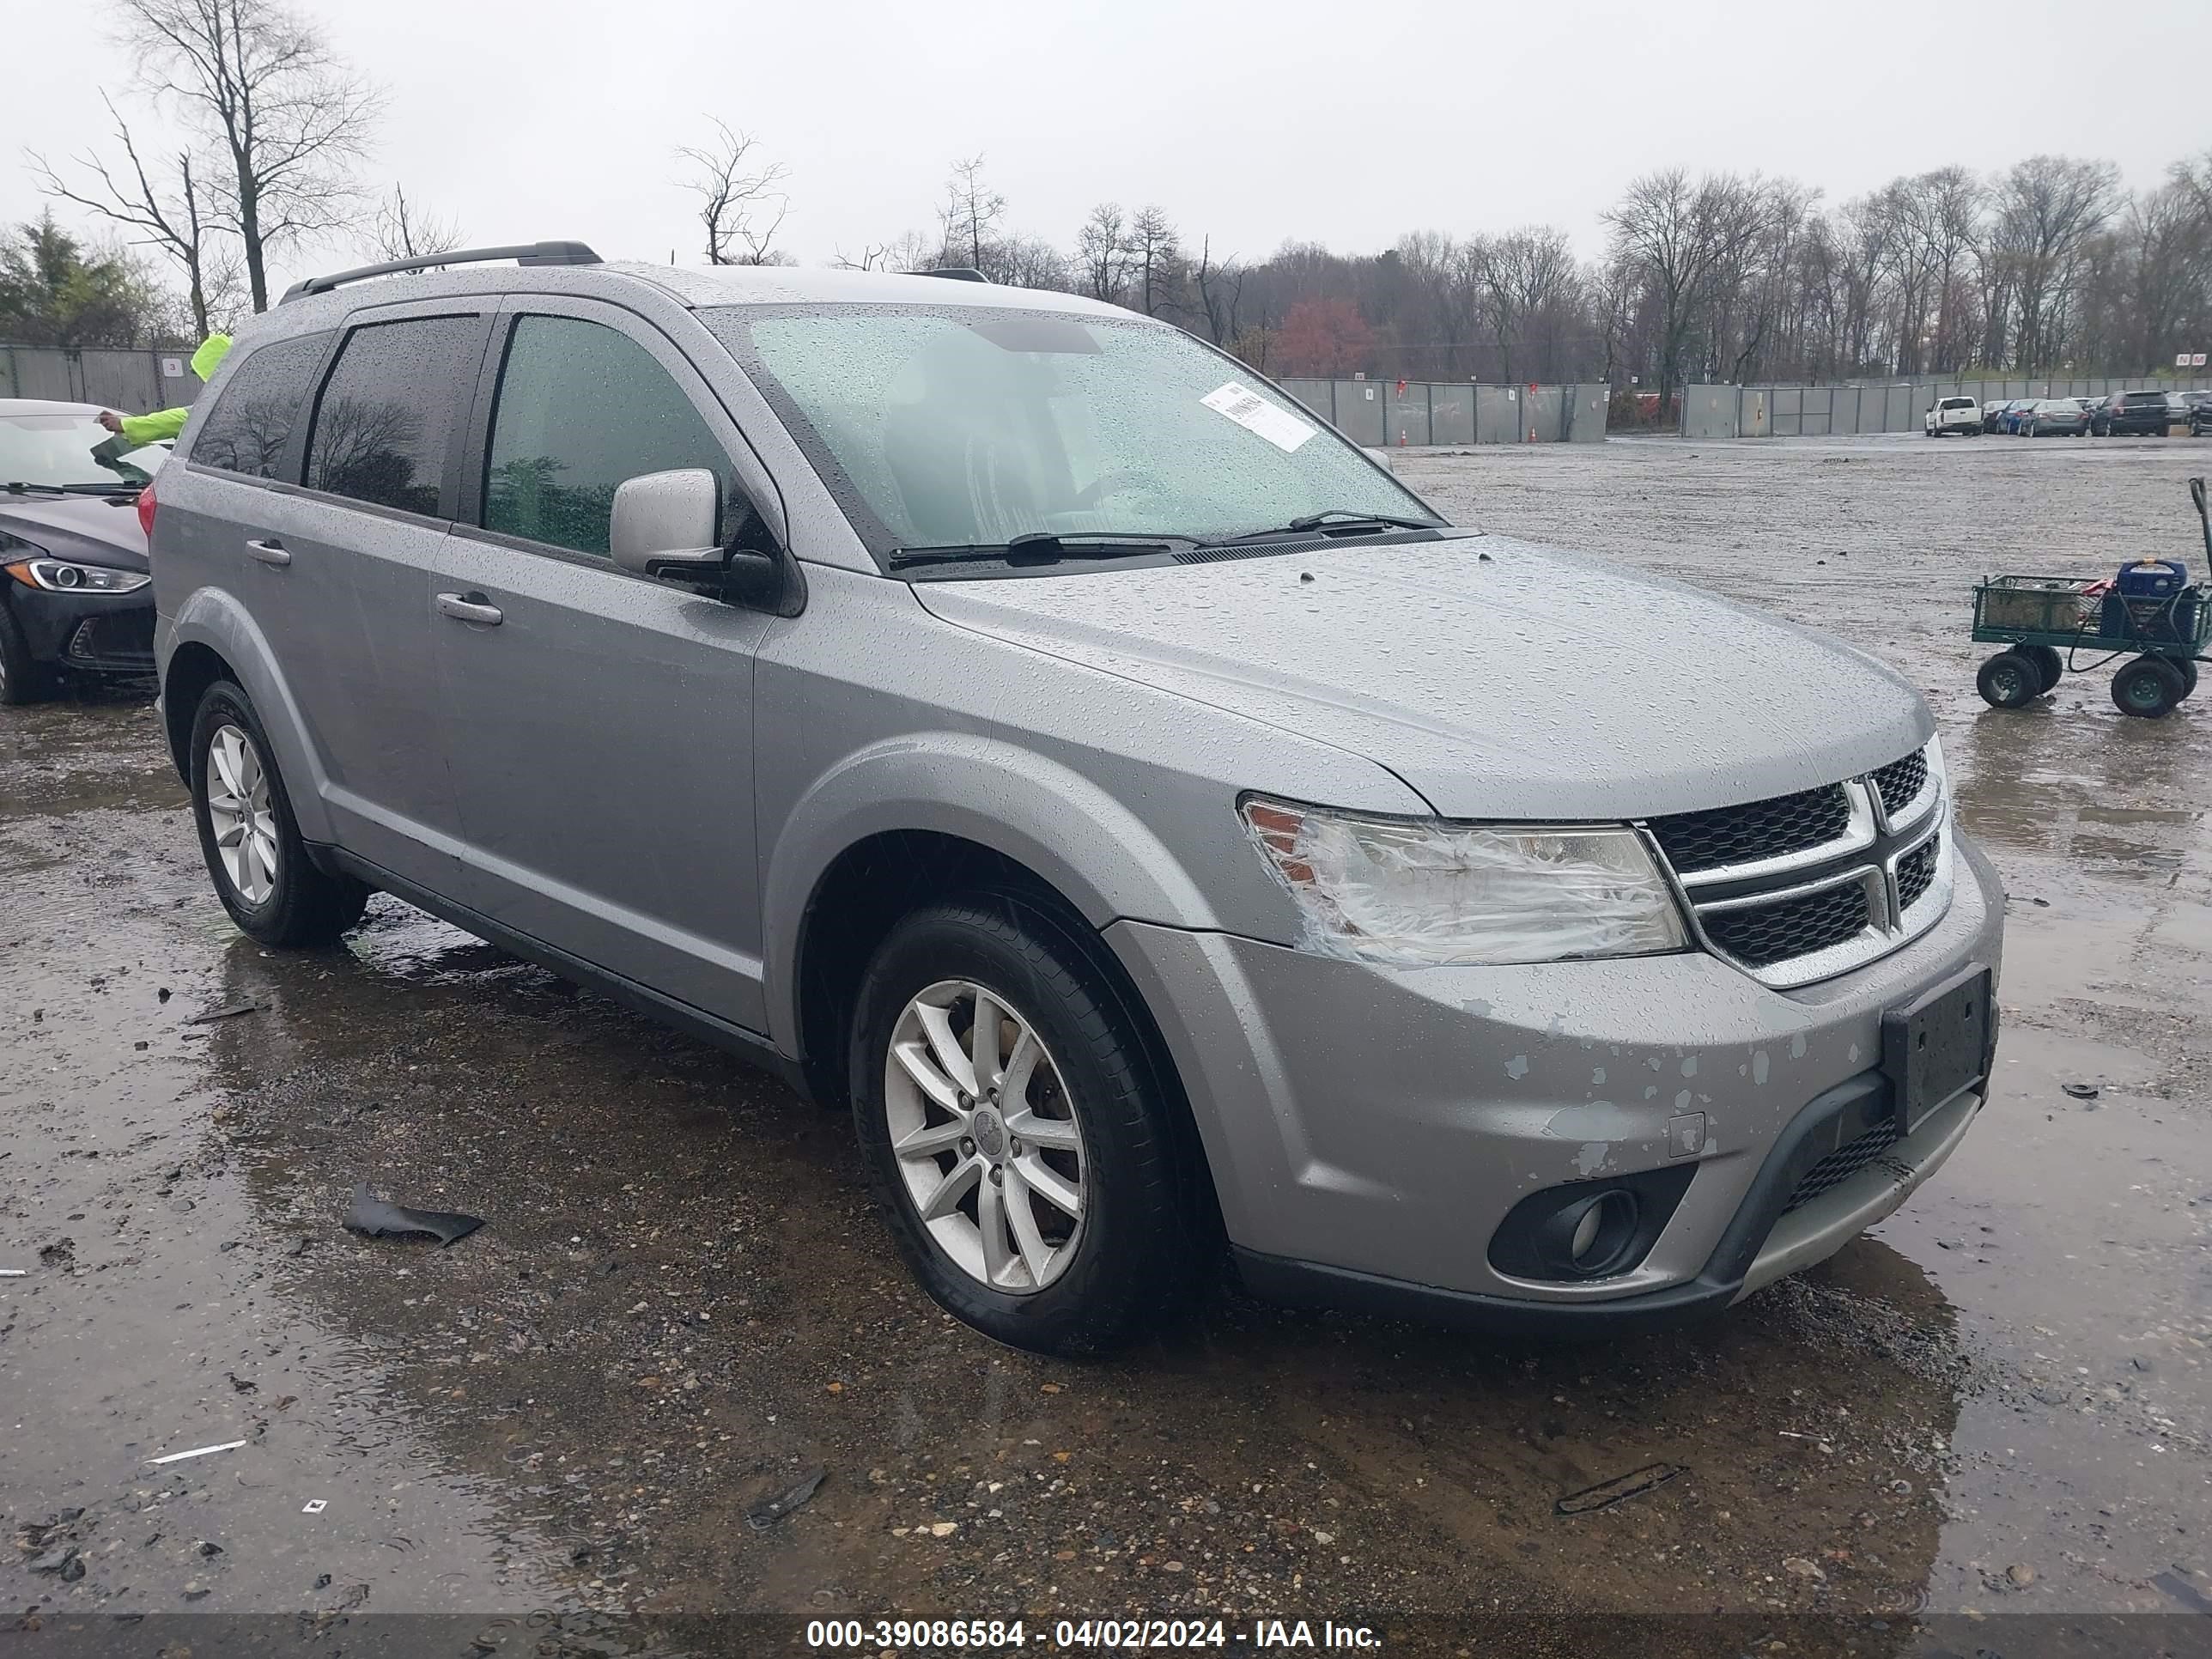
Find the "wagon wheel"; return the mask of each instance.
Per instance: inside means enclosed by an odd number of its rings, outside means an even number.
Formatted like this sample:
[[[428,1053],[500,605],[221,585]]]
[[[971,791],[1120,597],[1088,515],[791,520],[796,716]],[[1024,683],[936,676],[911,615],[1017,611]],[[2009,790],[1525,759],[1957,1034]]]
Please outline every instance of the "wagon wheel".
[[[2189,659],[2170,659],[2171,665],[2181,674],[2184,688],[2181,695],[2184,699],[2193,694],[2198,684],[2199,672],[2197,663]]]
[[[1987,659],[1978,673],[1978,687],[1984,700],[1993,707],[2002,708],[2019,708],[2042,693],[2041,672],[2034,660],[2018,650],[2008,650]]]
[[[2049,693],[2059,684],[2064,671],[2063,660],[2059,652],[2052,647],[2039,644],[2016,647],[2017,652],[2033,662],[2039,672],[2041,693]]]
[[[2186,680],[2177,665],[2158,656],[2144,655],[2130,661],[2117,672],[2111,685],[2113,702],[2123,714],[2144,718],[2161,718],[2186,695]]]

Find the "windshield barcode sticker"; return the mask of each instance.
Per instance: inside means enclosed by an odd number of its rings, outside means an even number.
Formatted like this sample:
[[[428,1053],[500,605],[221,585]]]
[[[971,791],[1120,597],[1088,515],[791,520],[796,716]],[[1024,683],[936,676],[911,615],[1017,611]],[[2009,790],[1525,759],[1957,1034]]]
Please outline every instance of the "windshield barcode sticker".
[[[1251,431],[1286,453],[1293,452],[1316,434],[1316,428],[1271,403],[1240,384],[1231,381],[1200,400],[1205,405]]]

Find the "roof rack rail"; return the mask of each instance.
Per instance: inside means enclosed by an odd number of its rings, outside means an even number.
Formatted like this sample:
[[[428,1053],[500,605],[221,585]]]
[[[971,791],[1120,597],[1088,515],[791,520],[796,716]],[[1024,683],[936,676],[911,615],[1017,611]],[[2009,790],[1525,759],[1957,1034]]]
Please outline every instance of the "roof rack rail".
[[[355,268],[331,274],[305,278],[291,285],[283,295],[280,304],[300,297],[330,291],[345,284],[370,277],[439,268],[449,265],[513,259],[523,266],[596,264],[605,263],[591,247],[580,242],[563,240],[448,252]]]
[[[988,283],[990,280],[978,270],[971,267],[938,267],[908,272],[908,274],[923,275],[949,279]]]

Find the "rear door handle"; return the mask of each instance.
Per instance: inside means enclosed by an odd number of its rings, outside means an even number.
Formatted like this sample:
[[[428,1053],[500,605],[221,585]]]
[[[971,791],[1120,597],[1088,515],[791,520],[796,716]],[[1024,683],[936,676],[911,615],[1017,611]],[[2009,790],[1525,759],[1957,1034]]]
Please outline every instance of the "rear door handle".
[[[257,561],[273,567],[288,567],[292,562],[292,554],[275,538],[264,539],[250,539],[245,544],[249,553]]]
[[[435,596],[438,611],[447,617],[480,625],[497,625],[504,619],[501,610],[485,601],[483,594],[477,593],[469,595],[445,592]]]

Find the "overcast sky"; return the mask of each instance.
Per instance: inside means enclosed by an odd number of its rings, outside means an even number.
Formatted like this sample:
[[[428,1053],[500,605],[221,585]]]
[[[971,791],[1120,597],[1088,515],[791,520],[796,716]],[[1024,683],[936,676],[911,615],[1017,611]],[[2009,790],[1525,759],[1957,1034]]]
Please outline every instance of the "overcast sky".
[[[1638,171],[1669,164],[1794,174],[1840,202],[1900,173],[1954,162],[1990,170],[2043,149],[2107,157],[2141,186],[2183,154],[2212,146],[2212,0],[2136,0],[2124,6],[2024,0],[1738,3],[1729,1],[1282,0],[1266,7],[1130,0],[310,0],[335,45],[390,94],[371,172],[459,222],[473,244],[577,237],[609,256],[699,261],[689,199],[673,185],[675,146],[702,139],[709,112],[752,131],[790,170],[786,244],[809,264],[931,224],[951,158],[981,153],[1014,228],[1066,245],[1093,203],[1163,204],[1190,241],[1258,257],[1291,236],[1370,251],[1415,228],[1464,233],[1543,221],[1567,228],[1586,254],[1601,246],[1596,215]],[[125,86],[124,54],[104,30],[128,14],[98,0],[4,0],[9,20],[0,218],[30,217],[40,202],[15,146],[66,155],[106,138],[97,89]],[[288,275],[334,263],[327,251],[290,257]]]

